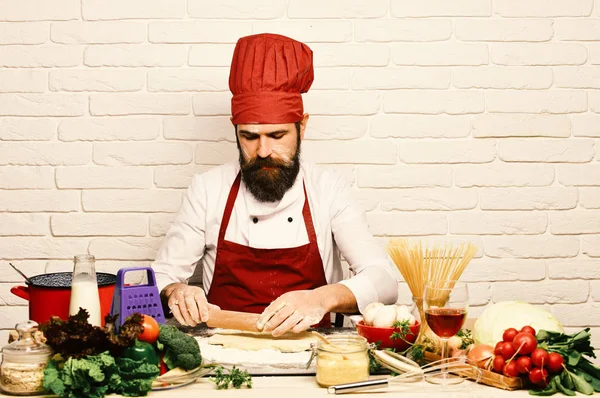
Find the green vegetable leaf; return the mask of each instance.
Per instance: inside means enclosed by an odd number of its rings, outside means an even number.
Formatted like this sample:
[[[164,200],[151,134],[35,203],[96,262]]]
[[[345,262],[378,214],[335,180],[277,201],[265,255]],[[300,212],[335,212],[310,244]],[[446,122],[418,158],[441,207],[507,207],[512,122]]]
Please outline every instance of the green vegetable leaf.
[[[538,396],[548,396],[553,395],[558,391],[556,385],[554,378],[550,380],[549,384],[545,389],[539,390],[529,390],[529,394],[531,395]]]
[[[567,354],[568,358],[568,365],[572,366],[576,366],[579,362],[582,356],[580,353],[574,350],[570,351],[569,350]]]
[[[409,355],[410,359],[414,360],[416,363],[424,358],[424,351],[425,351],[423,347],[419,345],[414,345],[410,348]]]
[[[600,392],[600,379],[591,374],[587,373],[583,370],[580,368],[576,368],[573,372],[584,378],[592,387],[596,392]]]
[[[138,361],[127,358],[120,358],[116,359],[107,351],[98,355],[81,358],[70,358],[63,362],[59,355],[50,360],[44,372],[43,385],[55,394],[65,398],[101,398],[108,394],[115,393],[128,396],[135,396],[146,395],[151,388],[152,381],[159,375],[159,367],[148,363],[146,359]]]
[[[466,349],[469,345],[474,344],[474,341],[472,335],[471,330],[467,329],[461,329],[457,334],[457,336],[461,338],[462,342],[460,348],[461,350]]]
[[[560,375],[555,375],[553,379],[555,383],[557,390],[568,396],[575,396],[576,394],[574,391],[569,388],[565,387],[567,386],[562,385],[562,380]]]
[[[574,385],[570,375],[569,372],[564,371],[560,373],[561,381],[561,383],[565,388],[572,389],[574,388]]]
[[[62,379],[60,376],[60,371],[57,362],[51,360],[47,365],[44,371],[43,385],[46,390],[51,391],[55,394],[61,396],[65,396],[65,390],[66,388]]]
[[[220,365],[215,368],[215,376],[208,378],[212,381],[216,383],[218,390],[224,389],[228,389],[230,385],[237,389],[241,388],[245,384],[248,388],[252,388],[252,378],[248,372],[249,371],[243,371],[235,366],[226,373],[226,369]]]
[[[577,374],[573,373],[571,373],[572,380],[574,385],[575,389],[579,392],[586,395],[592,395],[594,391],[593,387],[581,376]]]
[[[409,334],[413,334],[411,330],[410,329],[410,325],[408,320],[404,320],[402,321],[395,321],[392,326],[394,329],[394,331],[390,337],[390,339],[394,340],[396,339],[400,339],[407,343],[412,344],[406,340],[406,336]]]
[[[381,369],[381,365],[377,361],[374,356],[373,351],[379,349],[380,345],[381,345],[381,341],[379,341],[374,343],[375,347],[371,350],[370,348],[369,353],[369,374],[373,374],[377,372]]]
[[[600,368],[591,363],[588,359],[584,358],[582,358],[582,359],[578,365],[578,367],[582,370],[598,379],[600,379]]]

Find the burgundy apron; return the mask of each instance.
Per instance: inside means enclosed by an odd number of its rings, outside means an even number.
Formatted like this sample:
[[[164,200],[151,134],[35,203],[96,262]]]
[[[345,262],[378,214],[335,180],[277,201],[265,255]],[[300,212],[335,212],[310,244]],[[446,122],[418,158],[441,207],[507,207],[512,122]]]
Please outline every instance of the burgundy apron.
[[[219,233],[213,279],[207,296],[208,302],[217,305],[224,310],[258,313],[262,313],[269,304],[284,293],[297,290],[311,290],[327,284],[305,188],[304,193],[305,200],[302,212],[309,240],[308,244],[292,248],[269,249],[253,248],[225,240],[225,235],[241,182],[241,174],[238,174],[229,193]],[[328,312],[318,325],[320,327],[331,327],[330,316]]]

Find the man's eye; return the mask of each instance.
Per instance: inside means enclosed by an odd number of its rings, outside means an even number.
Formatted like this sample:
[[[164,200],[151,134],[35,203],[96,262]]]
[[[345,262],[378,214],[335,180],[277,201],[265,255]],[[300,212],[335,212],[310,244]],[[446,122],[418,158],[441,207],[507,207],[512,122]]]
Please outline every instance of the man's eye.
[[[276,135],[271,135],[271,138],[276,139],[281,139],[283,136],[283,134],[274,134]]]
[[[253,135],[253,136],[244,135],[243,138],[247,140],[255,140],[259,137]]]

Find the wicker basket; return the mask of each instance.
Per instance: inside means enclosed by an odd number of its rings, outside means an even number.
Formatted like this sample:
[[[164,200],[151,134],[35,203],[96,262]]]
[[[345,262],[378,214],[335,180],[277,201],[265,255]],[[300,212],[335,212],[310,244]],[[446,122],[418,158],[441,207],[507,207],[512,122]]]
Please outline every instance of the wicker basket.
[[[508,377],[498,373],[483,369],[479,369],[482,371],[482,376],[479,382],[486,385],[506,390],[516,390],[525,388],[525,383],[523,379],[518,377]],[[424,358],[426,362],[433,362],[441,359],[441,357],[429,352],[425,352]],[[476,381],[477,377],[474,372],[464,371],[462,372],[457,372],[457,374]]]

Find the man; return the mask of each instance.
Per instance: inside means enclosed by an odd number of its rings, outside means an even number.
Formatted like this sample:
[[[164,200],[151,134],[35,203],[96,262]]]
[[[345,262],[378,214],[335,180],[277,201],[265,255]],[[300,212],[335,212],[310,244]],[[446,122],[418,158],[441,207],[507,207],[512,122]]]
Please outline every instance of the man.
[[[312,325],[329,326],[329,312],[351,313],[363,309],[370,302],[394,303],[397,296],[397,281],[390,267],[386,253],[369,233],[364,215],[341,175],[300,160],[300,151],[309,118],[304,112],[301,94],[308,91],[313,81],[312,51],[304,44],[280,35],[262,34],[241,38],[235,48],[230,72],[229,85],[233,95],[231,106],[240,162],[226,164],[194,177],[153,265],[162,295],[178,322],[192,326],[208,320],[210,307],[261,314],[257,327],[278,336],[288,331],[301,332]],[[203,272],[203,289],[186,283],[194,271],[197,261]],[[343,282],[340,252],[356,275]]]

